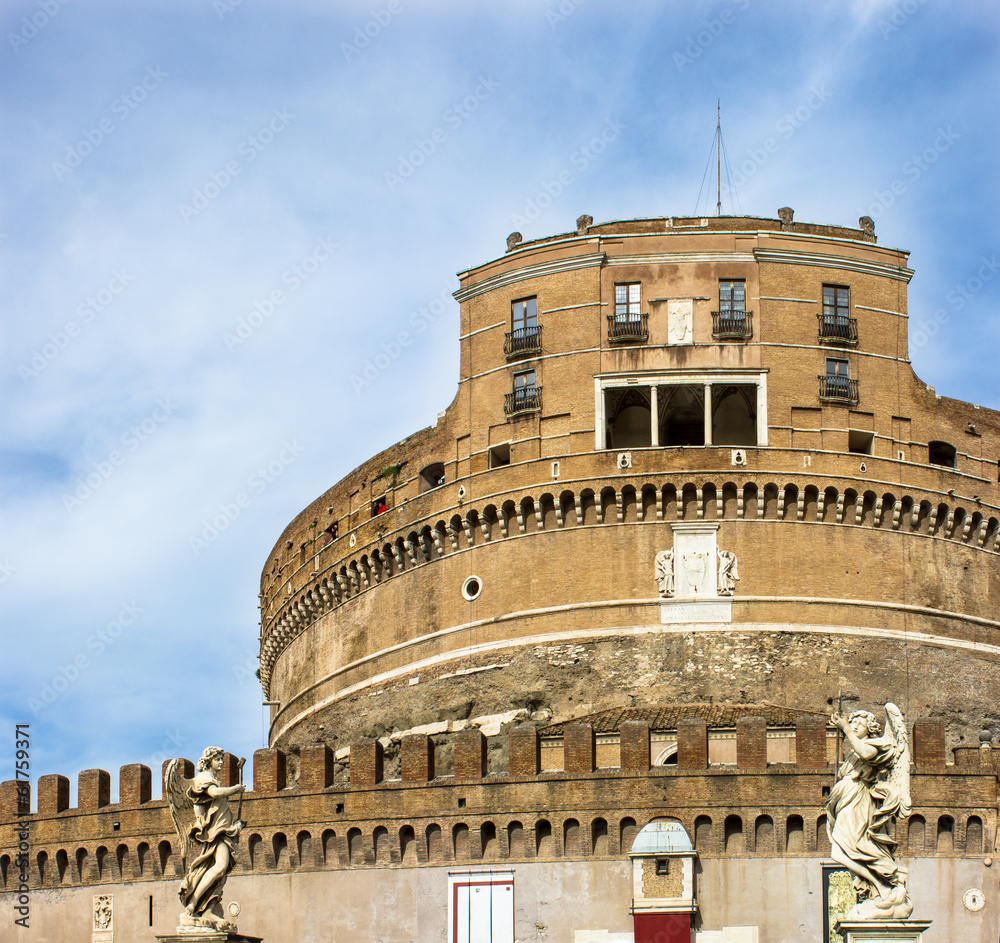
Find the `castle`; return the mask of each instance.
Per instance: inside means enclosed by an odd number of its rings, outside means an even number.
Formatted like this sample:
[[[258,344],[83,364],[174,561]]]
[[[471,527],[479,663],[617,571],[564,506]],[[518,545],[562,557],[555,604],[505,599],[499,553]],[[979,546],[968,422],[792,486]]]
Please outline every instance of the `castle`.
[[[261,578],[261,682],[271,713],[269,747],[255,753],[239,867],[226,886],[242,928],[272,943],[304,939],[644,941],[665,933],[704,943],[814,941],[826,933],[842,886],[830,859],[823,807],[839,752],[829,712],[897,702],[912,726],[914,815],[896,831],[918,915],[934,921],[925,941],[995,941],[1000,893],[992,869],[998,821],[997,759],[990,692],[999,690],[1000,413],[940,396],[914,376],[908,358],[907,253],[878,245],[871,219],[854,228],[796,222],[787,207],[777,217],[655,218],[596,224],[584,215],[573,232],[527,242],[512,233],[503,256],[460,274],[459,393],[434,424],[366,461],[292,520],[269,555]],[[111,805],[109,773],[85,770],[74,810],[65,776],[41,776],[34,813],[14,781],[0,785],[0,900],[16,899],[19,832],[27,822],[33,918],[44,939],[145,940],[173,919],[182,865],[165,802],[152,797],[152,771],[133,765],[121,770],[120,801]]]

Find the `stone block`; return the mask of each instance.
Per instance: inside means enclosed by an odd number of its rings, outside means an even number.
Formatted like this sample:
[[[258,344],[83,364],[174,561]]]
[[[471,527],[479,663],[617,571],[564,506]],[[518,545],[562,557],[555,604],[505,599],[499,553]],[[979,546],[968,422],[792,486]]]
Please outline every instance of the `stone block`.
[[[403,782],[427,782],[434,779],[435,772],[434,765],[434,745],[431,739],[424,734],[411,734],[403,737],[401,743],[401,778]]]
[[[332,751],[325,743],[303,746],[300,751],[299,787],[301,791],[320,791],[333,783],[334,767],[334,759]]]
[[[736,724],[737,748],[737,767],[744,769],[764,769],[767,764],[767,724],[765,718],[758,716],[745,716],[737,719]]]
[[[93,811],[110,804],[110,774],[102,769],[90,769],[80,772],[78,780],[78,808],[82,811]]]
[[[639,721],[621,723],[620,730],[620,766],[622,770],[648,771],[651,763],[650,732],[648,723]]]
[[[151,800],[151,769],[143,764],[130,764],[120,768],[119,787],[119,804],[125,806],[141,805]]]
[[[70,796],[70,782],[67,777],[57,774],[48,774],[40,777],[38,781],[38,811],[42,814],[56,814],[69,808]]]
[[[677,764],[679,769],[706,769],[708,765],[708,742],[707,723],[704,719],[696,718],[678,720],[677,731],[677,739],[678,749]]]
[[[596,739],[592,725],[585,723],[569,723],[564,725],[564,770],[568,773],[592,773],[596,767]]]
[[[356,786],[372,786],[382,782],[384,777],[384,751],[380,741],[372,739],[363,739],[352,744],[350,750],[350,784]]]
[[[462,731],[455,735],[454,742],[454,778],[459,779],[480,779],[486,774],[487,760],[487,742],[481,731],[477,728],[471,728]]]
[[[540,749],[540,739],[536,728],[531,726],[519,726],[509,731],[509,774],[513,777],[520,778],[537,776],[541,768]]]
[[[796,719],[795,748],[796,765],[807,768],[821,768],[827,766],[827,723],[824,717],[806,715]]]
[[[253,757],[253,792],[275,792],[286,788],[286,756],[281,750],[270,748],[255,750]]]

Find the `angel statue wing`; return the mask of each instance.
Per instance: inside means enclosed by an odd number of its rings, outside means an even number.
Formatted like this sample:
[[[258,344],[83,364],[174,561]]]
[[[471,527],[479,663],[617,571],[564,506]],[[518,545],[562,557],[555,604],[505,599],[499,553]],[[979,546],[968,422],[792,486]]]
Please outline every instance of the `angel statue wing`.
[[[180,842],[181,856],[188,857],[188,836],[195,820],[194,809],[189,790],[195,780],[185,778],[182,771],[184,760],[177,758],[170,761],[167,768],[165,780],[165,792],[172,819]]]
[[[887,730],[891,735],[894,742],[893,757],[888,770],[887,783],[895,794],[898,802],[898,818],[904,821],[909,817],[912,808],[910,792],[910,751],[906,725],[902,713],[894,703],[885,704]]]

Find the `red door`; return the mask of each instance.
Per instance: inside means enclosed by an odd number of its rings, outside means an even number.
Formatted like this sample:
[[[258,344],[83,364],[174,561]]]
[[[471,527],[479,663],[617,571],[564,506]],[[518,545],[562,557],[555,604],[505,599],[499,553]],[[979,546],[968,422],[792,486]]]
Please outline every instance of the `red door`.
[[[634,914],[634,937],[635,943],[692,943],[691,913],[670,913],[654,914]]]

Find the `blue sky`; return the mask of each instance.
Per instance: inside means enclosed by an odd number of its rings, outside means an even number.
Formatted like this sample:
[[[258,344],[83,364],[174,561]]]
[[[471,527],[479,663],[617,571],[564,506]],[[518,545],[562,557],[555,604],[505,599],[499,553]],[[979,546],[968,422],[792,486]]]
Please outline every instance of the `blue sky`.
[[[211,742],[248,757],[264,738],[256,664],[258,579],[267,554],[284,526],[303,506],[373,453],[433,422],[457,389],[458,353],[454,273],[502,254],[511,230],[530,238],[570,230],[581,213],[598,220],[714,212],[715,193],[696,205],[721,99],[725,145],[739,186],[723,210],[768,217],[790,204],[799,220],[849,225],[870,214],[881,243],[911,250],[911,356],[918,375],[943,394],[1000,409],[996,367],[1000,346],[999,130],[1000,14],[991,4],[966,2],[572,2],[278,2],[211,0],[132,3],[6,0],[0,12],[0,391],[0,598],[3,638],[0,732],[31,723],[33,776],[58,771],[70,777],[94,765],[116,774],[121,764],[196,755]],[[356,379],[418,312],[443,296],[448,303],[371,384]]]

